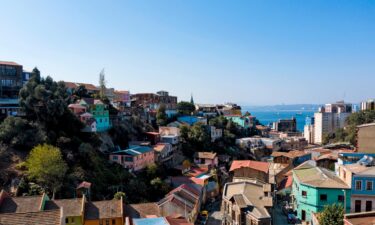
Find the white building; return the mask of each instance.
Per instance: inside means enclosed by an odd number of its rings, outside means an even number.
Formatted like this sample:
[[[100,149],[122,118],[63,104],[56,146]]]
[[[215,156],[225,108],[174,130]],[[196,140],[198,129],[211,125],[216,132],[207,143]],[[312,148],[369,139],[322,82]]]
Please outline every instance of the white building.
[[[347,117],[352,113],[352,104],[348,104],[342,101],[335,103],[331,104],[327,104],[323,107],[319,108],[319,111],[314,114],[315,121],[314,128],[314,144],[321,144],[323,140],[324,135],[334,131],[339,128],[343,128],[345,125]]]
[[[314,142],[314,136],[315,138],[314,131],[314,125],[305,125],[304,128],[304,137],[307,141],[309,144],[313,144]]]
[[[218,139],[222,137],[223,135],[223,129],[216,128],[215,126],[210,126],[211,141],[214,142]]]

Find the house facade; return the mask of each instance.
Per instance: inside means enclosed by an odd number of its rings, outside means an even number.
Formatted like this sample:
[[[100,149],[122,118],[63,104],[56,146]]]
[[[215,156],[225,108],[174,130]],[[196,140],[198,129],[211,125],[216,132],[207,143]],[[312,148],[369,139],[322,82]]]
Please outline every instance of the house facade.
[[[205,165],[209,167],[209,168],[213,168],[218,166],[218,157],[216,153],[210,152],[196,152],[194,156],[194,163],[198,165]]]
[[[338,169],[338,174],[341,179],[351,187],[351,212],[355,213],[364,212],[375,211],[375,191],[374,187],[375,181],[375,166],[368,167],[364,165],[359,164],[355,163],[357,164],[340,165]]]
[[[152,148],[148,146],[143,146],[131,145],[128,149],[124,150],[119,149],[111,153],[109,157],[110,161],[115,162],[132,171],[138,171],[143,169],[149,165],[154,163],[155,161],[155,154],[153,148]]]
[[[246,180],[258,180],[268,184],[269,180],[269,173],[270,163],[266,162],[255,161],[249,160],[234,160],[231,166],[229,171],[230,171],[232,178],[233,181]]]
[[[312,214],[318,213],[322,211],[325,205],[337,203],[344,205],[347,212],[350,210],[350,187],[332,172],[324,168],[315,167],[314,162],[308,161],[293,169],[293,182],[292,191],[294,208],[297,212],[297,216],[301,221],[311,222],[312,218]]]
[[[225,115],[225,118],[232,121],[233,122],[239,126],[245,129],[251,128],[255,127],[255,118],[254,116],[250,116],[232,115]]]

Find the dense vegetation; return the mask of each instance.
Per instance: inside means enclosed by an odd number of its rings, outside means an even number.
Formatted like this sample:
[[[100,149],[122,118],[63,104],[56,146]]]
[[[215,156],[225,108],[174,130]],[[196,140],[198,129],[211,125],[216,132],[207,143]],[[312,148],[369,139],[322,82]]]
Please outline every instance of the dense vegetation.
[[[331,205],[326,205],[323,210],[319,215],[319,224],[322,225],[342,225],[344,224],[343,220],[344,216],[344,207],[340,204],[335,204]]]
[[[129,202],[156,200],[165,194],[168,189],[162,181],[163,177],[159,169],[150,169],[151,172],[136,177],[130,174],[120,166],[116,164],[110,164],[106,155],[99,151],[102,141],[97,134],[80,132],[83,125],[76,116],[71,113],[67,106],[78,98],[83,97],[90,97],[84,87],[78,87],[72,96],[68,95],[63,82],[56,82],[50,77],[42,78],[38,70],[34,68],[32,79],[20,90],[20,106],[25,113],[25,117],[7,117],[0,125],[0,134],[2,163],[9,161],[6,167],[12,167],[10,158],[5,156],[12,154],[19,154],[22,159],[27,161],[18,165],[18,169],[21,173],[20,194],[39,194],[44,191],[62,198],[74,197],[75,189],[80,182],[87,181],[92,183],[91,199],[106,199],[113,198],[114,194],[122,191],[126,193],[138,193],[134,196],[126,196]],[[128,144],[129,139],[138,138],[149,126],[145,125],[138,117],[134,116],[128,120],[117,122],[108,133],[115,144],[125,148]],[[10,179],[18,173],[6,173],[0,173],[0,188],[10,183]],[[105,98],[101,100],[106,103]]]
[[[333,143],[340,142],[348,142],[355,146],[356,142],[356,130],[358,125],[366,124],[367,123],[371,123],[375,121],[375,111],[361,111],[353,113],[347,118],[347,125],[343,128],[338,129],[334,132],[328,134],[323,137],[323,144]]]

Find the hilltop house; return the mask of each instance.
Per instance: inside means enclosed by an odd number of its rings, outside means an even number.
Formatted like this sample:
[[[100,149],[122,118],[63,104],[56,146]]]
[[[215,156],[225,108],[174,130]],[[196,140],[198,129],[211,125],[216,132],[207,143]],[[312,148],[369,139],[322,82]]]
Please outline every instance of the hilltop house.
[[[148,146],[130,145],[128,149],[122,150],[119,149],[111,153],[109,157],[110,161],[115,162],[123,166],[123,167],[133,171],[138,171],[143,169],[149,165],[155,162],[155,154],[153,148],[152,148]]]
[[[314,214],[322,211],[324,206],[335,203],[340,203],[346,206],[346,211],[349,211],[350,207],[350,187],[332,172],[324,168],[317,167],[314,161],[306,161],[306,162],[297,167],[293,171],[293,186],[292,195],[294,198],[294,207],[297,212],[297,217],[303,221],[311,222],[312,218],[312,214]]]
[[[250,116],[232,115],[225,115],[224,117],[229,120],[230,120],[239,126],[245,129],[252,128],[256,127],[255,126],[255,118],[254,116]]]

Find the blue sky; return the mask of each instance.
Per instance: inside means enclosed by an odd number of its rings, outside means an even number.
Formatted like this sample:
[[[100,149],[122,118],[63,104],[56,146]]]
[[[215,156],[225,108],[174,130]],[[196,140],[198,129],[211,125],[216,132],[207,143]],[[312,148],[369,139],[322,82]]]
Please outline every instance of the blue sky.
[[[32,1],[0,0],[0,60],[16,61],[28,69],[38,66],[43,75],[50,75],[57,80],[97,83],[100,70],[104,67],[109,86],[133,92],[155,92],[162,89],[167,90],[181,100],[188,100],[192,92],[197,103],[220,103],[228,101],[257,105],[303,103],[324,103],[344,99],[353,103],[375,96],[375,1],[336,1],[316,0],[296,1],[239,0],[231,1],[209,0],[164,0],[102,1],[90,0]]]

